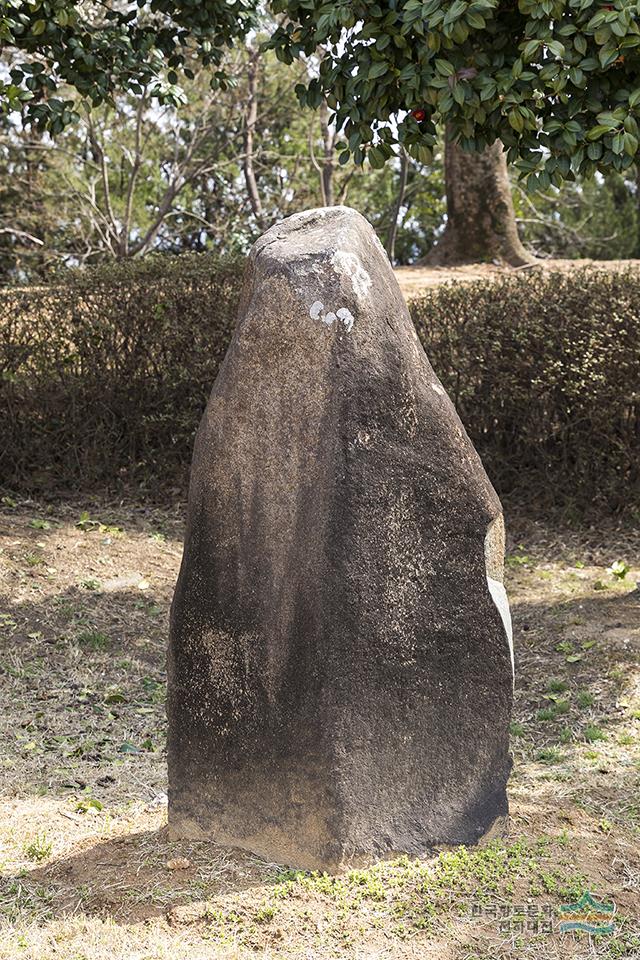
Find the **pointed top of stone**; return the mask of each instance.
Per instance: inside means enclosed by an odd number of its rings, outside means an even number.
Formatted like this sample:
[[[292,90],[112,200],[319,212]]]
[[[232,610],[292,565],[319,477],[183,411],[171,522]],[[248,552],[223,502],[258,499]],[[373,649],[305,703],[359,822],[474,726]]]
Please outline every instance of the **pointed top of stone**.
[[[275,245],[274,256],[282,257],[282,243],[286,242],[289,253],[294,253],[297,248],[303,256],[311,256],[320,253],[330,253],[333,244],[333,249],[356,246],[364,240],[373,241],[386,259],[386,254],[373,229],[364,216],[354,209],[345,205],[319,207],[299,212],[277,222],[264,233],[252,246],[251,256],[258,256],[265,247]]]
[[[247,312],[250,299],[270,295],[282,305],[287,304],[287,311],[309,329],[299,330],[305,336],[320,337],[328,344],[327,335],[342,341],[346,335],[352,336],[361,348],[371,339],[380,323],[394,325],[401,318],[404,334],[418,343],[400,289],[384,249],[371,225],[358,211],[346,206],[318,208],[297,213],[273,225],[253,246],[250,252],[243,296],[240,311],[241,315]],[[292,295],[297,300],[295,307],[291,301]]]

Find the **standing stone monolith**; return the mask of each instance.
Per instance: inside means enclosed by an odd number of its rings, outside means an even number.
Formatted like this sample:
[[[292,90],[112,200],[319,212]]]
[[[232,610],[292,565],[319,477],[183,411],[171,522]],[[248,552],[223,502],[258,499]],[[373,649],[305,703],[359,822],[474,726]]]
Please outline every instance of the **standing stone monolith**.
[[[334,207],[299,213],[270,228],[251,250],[235,335],[216,381],[195,441],[184,557],[173,603],[169,661],[169,827],[172,838],[207,838],[291,866],[334,870],[350,863],[402,853],[422,854],[443,843],[474,842],[507,813],[508,727],[512,698],[512,664],[509,611],[502,582],[503,529],[500,503],[448,397],[424,355],[387,257],[367,220],[350,208]]]

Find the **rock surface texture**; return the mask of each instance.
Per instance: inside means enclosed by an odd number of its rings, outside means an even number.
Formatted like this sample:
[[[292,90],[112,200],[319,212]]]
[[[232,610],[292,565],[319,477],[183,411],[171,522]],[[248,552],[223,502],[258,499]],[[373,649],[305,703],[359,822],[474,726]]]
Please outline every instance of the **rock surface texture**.
[[[402,852],[422,855],[442,843],[474,842],[507,813],[508,727],[512,698],[512,662],[508,605],[502,584],[503,530],[500,503],[454,409],[422,350],[387,258],[369,223],[351,208],[333,207],[297,214],[269,229],[251,251],[236,331],[198,431],[192,469],[185,553],[173,604],[169,661],[169,824],[172,837],[204,837],[298,867],[327,869]]]

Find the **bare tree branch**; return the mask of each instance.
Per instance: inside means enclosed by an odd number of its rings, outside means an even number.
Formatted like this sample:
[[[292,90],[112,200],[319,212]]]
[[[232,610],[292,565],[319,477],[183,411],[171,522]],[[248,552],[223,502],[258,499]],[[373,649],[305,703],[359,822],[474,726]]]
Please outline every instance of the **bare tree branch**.
[[[257,109],[257,82],[259,55],[259,49],[249,49],[249,60],[247,72],[248,92],[244,128],[244,155],[243,170],[251,208],[258,224],[262,225],[264,216],[253,164],[254,142],[254,137],[258,114]]]
[[[138,177],[142,162],[141,141],[142,122],[145,108],[147,103],[146,97],[143,93],[138,102],[136,112],[136,125],[135,129],[133,162],[131,168],[127,190],[123,228],[124,236],[124,243],[128,247],[129,238],[134,195]]]
[[[37,245],[44,246],[44,241],[25,231],[9,227],[4,227],[0,229],[0,234],[6,234],[13,235],[22,239],[25,239]]]

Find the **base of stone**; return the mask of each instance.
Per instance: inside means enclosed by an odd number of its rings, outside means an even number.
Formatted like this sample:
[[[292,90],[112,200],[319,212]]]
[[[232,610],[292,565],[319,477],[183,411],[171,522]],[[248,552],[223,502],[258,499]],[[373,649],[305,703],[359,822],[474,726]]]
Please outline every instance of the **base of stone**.
[[[422,849],[396,849],[361,851],[337,851],[332,859],[325,848],[316,857],[308,850],[297,850],[289,837],[278,835],[276,831],[268,832],[248,843],[226,835],[213,827],[208,831],[192,819],[181,818],[169,821],[167,831],[168,841],[209,841],[221,849],[234,850],[257,857],[265,862],[300,870],[340,874],[352,869],[364,869],[378,862],[394,860],[402,856],[427,860],[442,851],[455,849],[459,844],[438,843],[425,845]],[[482,836],[477,841],[465,844],[469,846],[483,846],[490,841],[506,837],[509,833],[510,819],[508,814],[497,817]]]

